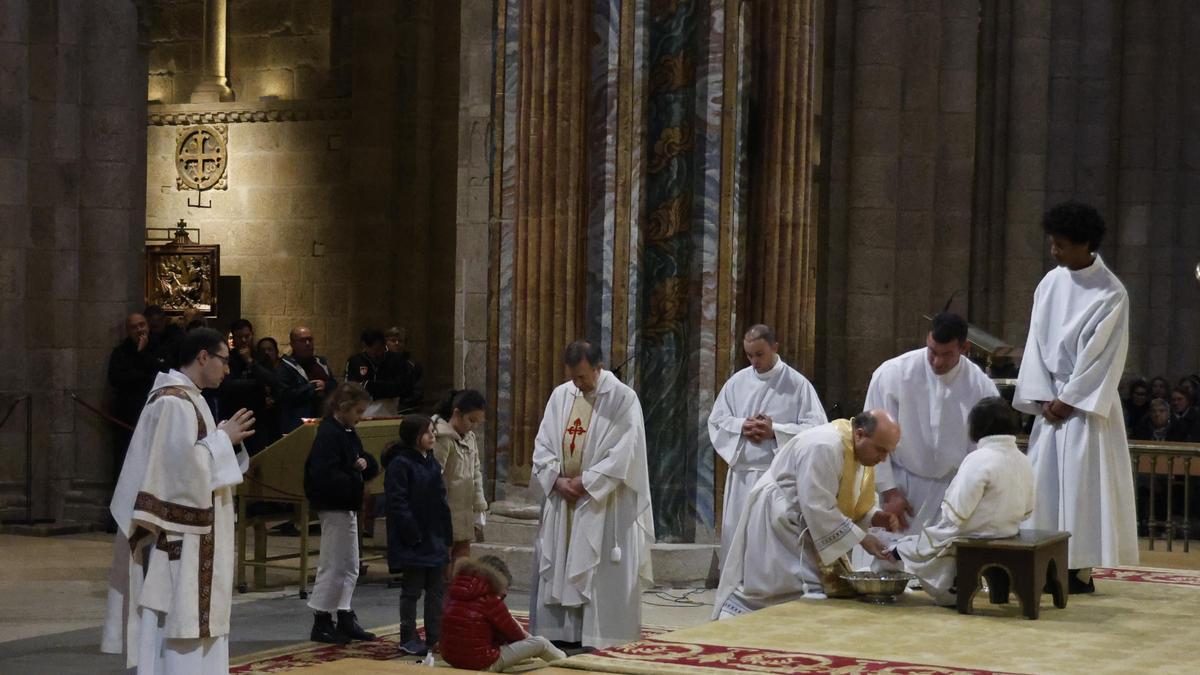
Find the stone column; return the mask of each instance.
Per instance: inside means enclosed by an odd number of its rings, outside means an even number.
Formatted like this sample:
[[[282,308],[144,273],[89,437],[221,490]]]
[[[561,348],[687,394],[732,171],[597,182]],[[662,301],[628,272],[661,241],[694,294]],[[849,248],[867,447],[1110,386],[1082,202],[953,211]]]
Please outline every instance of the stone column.
[[[522,0],[520,7],[520,91],[517,110],[515,222],[512,229],[513,257],[511,304],[499,310],[512,313],[512,431],[509,462],[509,480],[521,485],[529,481],[533,441],[548,394],[562,378],[561,351],[569,341],[583,336],[585,269],[584,141],[587,28],[587,1]]]
[[[762,132],[752,177],[749,238],[747,257],[749,276],[746,287],[748,307],[739,330],[754,322],[772,325],[781,339],[781,351],[790,364],[811,375],[814,361],[816,277],[816,226],[812,192],[814,124],[813,113],[813,4],[810,0],[764,3],[754,18],[754,56],[759,60],[755,72],[757,119],[751,123]]]
[[[226,18],[227,0],[204,0],[204,18],[205,22],[204,43],[204,69],[200,80],[191,94],[190,101],[194,103],[209,103],[234,100],[235,96],[233,91],[229,86],[227,75],[226,50],[227,44]]]

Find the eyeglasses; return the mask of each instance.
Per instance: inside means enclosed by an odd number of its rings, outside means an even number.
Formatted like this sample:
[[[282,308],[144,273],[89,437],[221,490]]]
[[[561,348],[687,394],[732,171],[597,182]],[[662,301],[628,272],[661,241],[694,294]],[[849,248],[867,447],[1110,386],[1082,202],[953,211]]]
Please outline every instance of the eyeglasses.
[[[214,353],[210,353],[209,355],[215,358],[220,359],[225,366],[229,366],[229,356],[224,356]]]

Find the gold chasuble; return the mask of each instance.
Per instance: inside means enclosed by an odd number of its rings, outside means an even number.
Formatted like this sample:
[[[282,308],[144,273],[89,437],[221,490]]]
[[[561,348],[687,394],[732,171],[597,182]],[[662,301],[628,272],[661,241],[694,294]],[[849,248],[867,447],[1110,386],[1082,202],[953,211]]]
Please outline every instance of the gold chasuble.
[[[874,479],[874,467],[866,467],[859,464],[854,454],[853,431],[851,422],[847,419],[838,419],[832,423],[842,437],[844,453],[844,464],[837,494],[838,508],[844,515],[856,522],[866,516],[875,506],[876,498]],[[861,465],[863,470],[861,477],[858,477],[858,469]],[[855,487],[856,478],[858,479],[857,492]]]
[[[562,438],[562,455],[560,476],[570,478],[579,477],[582,471],[583,454],[594,408],[594,393],[575,396],[570,413],[567,418],[567,425]],[[573,508],[567,510],[567,543],[569,548]]]
[[[861,465],[854,456],[853,429],[851,421],[847,419],[838,419],[831,423],[842,437],[844,462],[837,493],[837,505],[840,512],[856,523],[867,515],[875,507],[876,497],[874,481],[874,468]],[[854,597],[857,593],[841,576],[852,571],[848,556],[844,555],[830,565],[821,566],[822,583],[827,597],[834,598]],[[863,470],[859,476],[859,467]]]

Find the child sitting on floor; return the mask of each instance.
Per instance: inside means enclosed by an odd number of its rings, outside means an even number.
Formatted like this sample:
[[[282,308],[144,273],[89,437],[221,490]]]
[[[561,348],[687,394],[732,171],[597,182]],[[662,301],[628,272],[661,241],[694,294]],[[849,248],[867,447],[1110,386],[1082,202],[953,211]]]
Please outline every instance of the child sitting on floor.
[[[512,577],[504,561],[494,556],[484,556],[477,559],[463,558],[456,562],[442,622],[442,656],[452,666],[463,669],[501,672],[528,658],[537,657],[549,662],[566,658],[565,653],[552,645],[547,638],[527,634],[511,615],[503,601]]]

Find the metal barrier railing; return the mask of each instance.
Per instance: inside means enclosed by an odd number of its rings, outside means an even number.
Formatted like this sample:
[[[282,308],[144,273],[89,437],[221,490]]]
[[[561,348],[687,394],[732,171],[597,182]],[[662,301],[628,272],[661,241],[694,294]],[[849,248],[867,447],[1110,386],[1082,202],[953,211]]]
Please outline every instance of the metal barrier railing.
[[[1134,441],[1129,444],[1137,494],[1137,506],[1139,534],[1148,538],[1148,550],[1154,550],[1158,539],[1165,539],[1167,552],[1173,551],[1176,538],[1182,538],[1184,552],[1189,552],[1192,534],[1192,484],[1200,479],[1200,444],[1166,442]],[[1176,500],[1182,492],[1182,504]]]
[[[1147,539],[1147,550],[1155,550],[1158,539],[1164,539],[1167,552],[1173,552],[1176,539],[1182,539],[1184,552],[1190,552],[1190,540],[1194,538],[1192,530],[1192,493],[1195,482],[1200,481],[1200,443],[1186,443],[1146,441],[1130,441],[1131,468],[1135,486],[1135,505],[1138,537]],[[1018,446],[1028,450],[1028,436],[1018,436]],[[1183,502],[1176,501],[1181,493]]]

